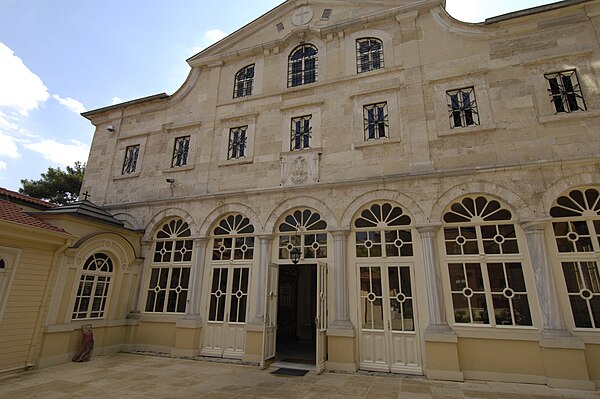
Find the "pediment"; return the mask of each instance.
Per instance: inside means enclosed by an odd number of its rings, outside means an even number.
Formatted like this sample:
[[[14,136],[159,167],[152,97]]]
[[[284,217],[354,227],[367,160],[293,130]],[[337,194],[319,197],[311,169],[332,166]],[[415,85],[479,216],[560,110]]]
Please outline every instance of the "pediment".
[[[420,8],[431,8],[438,5],[445,5],[445,0],[349,0],[345,1],[337,0],[288,0],[215,44],[188,59],[190,66],[208,65],[229,56],[233,57],[260,52],[270,47],[277,47],[299,34],[312,34],[324,38],[329,33],[350,28],[354,25],[364,25],[378,19],[413,11]]]

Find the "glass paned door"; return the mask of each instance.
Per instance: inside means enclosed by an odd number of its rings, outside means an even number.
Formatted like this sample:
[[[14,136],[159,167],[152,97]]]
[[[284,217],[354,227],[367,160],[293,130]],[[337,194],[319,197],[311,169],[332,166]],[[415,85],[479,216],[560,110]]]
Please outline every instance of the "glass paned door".
[[[420,351],[418,336],[416,332],[417,324],[415,315],[412,278],[412,268],[408,265],[393,266],[389,265],[359,266],[359,292],[361,325],[360,342],[360,365],[362,369],[378,371],[418,374],[422,374]]]
[[[248,293],[250,274],[250,266],[237,266],[214,267],[211,274],[211,280],[208,308],[208,318],[206,325],[202,354],[206,356],[213,356],[240,359],[244,353],[245,335],[245,324],[247,315]]]

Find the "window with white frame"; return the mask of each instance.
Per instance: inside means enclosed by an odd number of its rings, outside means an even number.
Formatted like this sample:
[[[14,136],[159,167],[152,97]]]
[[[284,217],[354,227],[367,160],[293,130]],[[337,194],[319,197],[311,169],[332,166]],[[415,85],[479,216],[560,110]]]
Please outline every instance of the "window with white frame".
[[[382,103],[371,104],[363,106],[363,111],[364,133],[365,141],[375,140],[382,138],[389,137],[388,131],[389,127],[388,115],[387,102],[380,102]]]
[[[163,225],[155,236],[154,251],[150,271],[145,311],[159,313],[185,313],[188,295],[193,248],[193,242],[189,225],[181,219],[175,219]]]
[[[232,214],[222,218],[213,231],[213,264],[211,280],[211,287],[208,316],[208,320],[214,322],[244,323],[246,319],[250,273],[250,266],[254,253],[254,235],[255,230],[249,219],[239,214]]]
[[[247,138],[247,134],[248,126],[242,126],[229,129],[229,135],[228,154],[227,159],[238,159],[246,157]]]
[[[291,119],[290,151],[299,150],[310,148],[310,143],[311,139],[312,131],[311,123],[312,115],[306,115],[304,116],[296,117]]]
[[[301,259],[321,259],[327,257],[327,223],[321,219],[321,215],[309,209],[297,210],[286,216],[278,228],[279,234],[279,245],[278,258],[290,260],[290,251],[294,248],[298,248],[301,252]]]
[[[356,256],[359,258],[413,256],[413,243],[411,230],[409,226],[411,225],[411,219],[400,207],[387,203],[376,203],[362,210],[354,222],[356,243]]]
[[[600,274],[597,255],[600,251],[600,192],[596,187],[586,189],[575,189],[557,199],[550,212],[553,219],[553,230],[562,272],[564,278],[575,327],[600,329]]]
[[[477,103],[475,96],[474,87],[468,87],[459,89],[446,91],[450,125],[451,129],[455,128],[466,127],[480,124]]]
[[[113,275],[113,263],[111,259],[107,254],[101,253],[94,253],[84,263],[77,290],[72,316],[72,320],[87,319],[97,319],[104,318],[110,283]]]
[[[234,215],[230,215],[222,219],[214,230],[213,260],[249,260],[253,259],[254,251],[254,228],[247,217],[238,214]]]
[[[125,156],[122,169],[122,175],[130,174],[134,173],[136,170],[139,153],[140,149],[140,144],[137,145],[127,146],[125,152]]]
[[[548,92],[556,114],[561,113],[569,113],[577,111],[583,111],[587,109],[585,101],[581,87],[579,83],[576,70],[572,69],[553,73],[549,73],[544,75],[548,83]]]
[[[290,54],[288,62],[288,87],[294,87],[312,83],[317,81],[318,51],[316,47],[310,44],[304,44],[295,48]]]
[[[384,66],[383,47],[383,43],[380,39],[374,38],[362,38],[356,40],[357,72],[358,73],[366,72],[383,68]]]
[[[181,137],[175,138],[172,160],[171,167],[181,167],[187,165],[187,161],[189,150],[190,140],[190,136],[185,136]]]
[[[495,326],[532,326],[529,298],[519,240],[512,213],[495,200],[482,196],[464,198],[452,204],[448,211],[443,215],[446,259],[455,324],[481,324]]]
[[[238,71],[235,76],[234,85],[233,98],[239,98],[248,96],[252,95],[254,79],[255,69],[255,64],[252,64],[245,67]]]

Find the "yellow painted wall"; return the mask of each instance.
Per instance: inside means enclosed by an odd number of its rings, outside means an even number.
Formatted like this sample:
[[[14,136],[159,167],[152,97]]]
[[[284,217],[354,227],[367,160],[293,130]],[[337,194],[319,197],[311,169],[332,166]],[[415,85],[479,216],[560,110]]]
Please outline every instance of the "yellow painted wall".
[[[355,364],[356,362],[355,346],[354,337],[329,336],[327,341],[328,345],[327,349],[328,351],[328,362],[340,363]]]
[[[251,356],[256,356],[261,357],[262,355],[263,337],[263,333],[260,331],[246,331],[245,354]]]
[[[537,341],[527,341],[459,338],[458,343],[458,349],[460,366],[462,371],[471,371],[501,373],[513,374],[536,375],[543,376],[545,373],[542,351]]]
[[[586,362],[590,379],[596,383],[596,387],[600,389],[600,345],[589,344],[585,346]]]
[[[36,363],[39,349],[41,345],[41,327],[37,324],[45,317],[43,303],[47,281],[50,273],[53,254],[58,246],[44,245],[32,243],[13,242],[2,238],[1,245],[9,247],[21,248],[22,251],[13,282],[9,288],[10,292],[2,319],[0,323],[0,372],[10,369],[24,366],[29,363]]]
[[[140,322],[136,336],[136,344],[169,347],[175,347],[177,329],[175,323]]]

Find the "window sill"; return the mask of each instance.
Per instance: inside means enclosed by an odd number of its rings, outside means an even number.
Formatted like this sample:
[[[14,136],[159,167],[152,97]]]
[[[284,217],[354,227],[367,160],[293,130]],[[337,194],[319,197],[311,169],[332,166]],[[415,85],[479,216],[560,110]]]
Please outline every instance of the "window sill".
[[[478,133],[489,132],[499,130],[495,124],[492,125],[488,125],[486,126],[482,125],[465,127],[461,127],[450,129],[447,128],[442,130],[438,130],[438,137],[458,135],[463,134]]]
[[[253,163],[253,157],[247,157],[249,158],[244,157],[244,158],[233,159],[225,160],[220,161],[218,164],[219,167],[223,167],[236,165],[240,165],[249,164]]]
[[[312,153],[321,154],[323,150],[322,147],[316,147],[314,148],[306,148],[299,150],[288,151],[282,152],[280,153],[280,157],[284,157],[292,155],[301,154],[305,154]]]
[[[187,166],[177,167],[172,167],[167,169],[163,169],[163,174],[173,173],[187,171],[192,170],[194,169],[194,165],[185,165]]]
[[[353,143],[353,149],[359,149],[388,144],[396,144],[401,142],[400,138],[394,138],[384,137],[386,138],[382,138],[365,141],[363,142]]]
[[[167,323],[176,323],[185,317],[185,313],[142,313],[139,320],[141,322],[146,322]]]
[[[544,116],[538,116],[538,122],[542,124],[559,122],[564,121],[571,121],[573,120],[591,118],[600,116],[600,110],[588,110],[584,111],[579,111],[567,113],[559,113],[554,115]]]
[[[140,171],[129,174],[119,175],[113,177],[113,180],[122,180],[126,179],[139,177],[141,173]]]
[[[536,327],[528,326],[502,326],[480,325],[474,325],[454,324],[451,327],[459,338],[493,339],[504,340],[540,341],[539,331]]]

